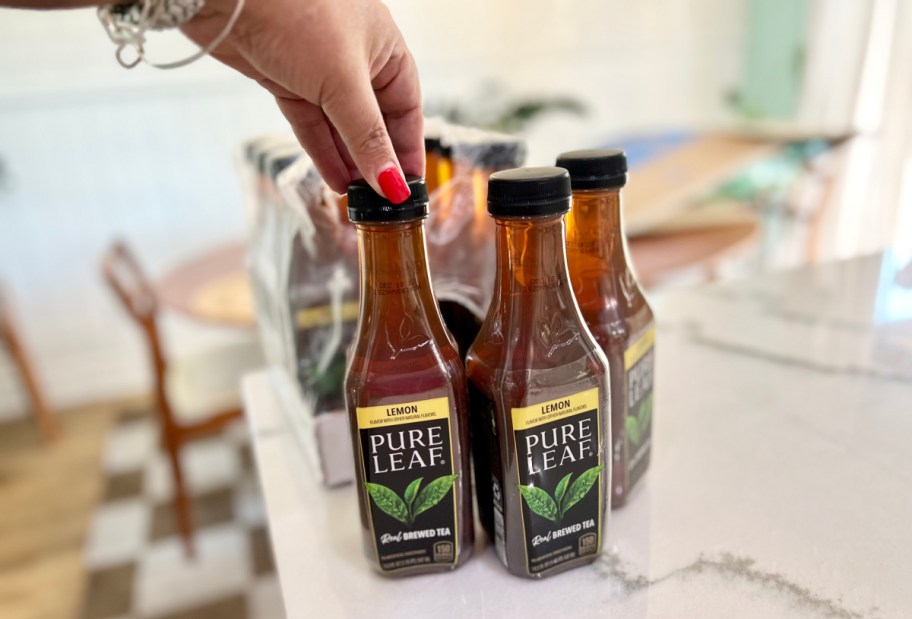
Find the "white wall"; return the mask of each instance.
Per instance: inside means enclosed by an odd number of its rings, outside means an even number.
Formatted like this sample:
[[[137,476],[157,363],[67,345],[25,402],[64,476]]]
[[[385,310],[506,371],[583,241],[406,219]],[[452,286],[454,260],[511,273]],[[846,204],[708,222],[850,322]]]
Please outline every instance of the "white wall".
[[[107,243],[118,234],[130,239],[154,275],[209,245],[243,236],[243,215],[231,160],[233,146],[249,135],[286,129],[270,98],[252,83],[209,60],[176,71],[164,72],[142,67],[127,72],[114,62],[112,48],[90,10],[50,13],[0,10],[0,152],[8,177],[0,186],[0,279],[7,281],[19,304],[26,333],[53,404],[61,406],[134,392],[146,384],[144,349],[139,337],[99,282],[98,261]],[[428,100],[472,102],[485,82],[495,81],[516,94],[573,95],[588,103],[593,113],[584,121],[555,117],[533,128],[532,162],[548,162],[559,149],[603,143],[611,134],[648,127],[716,124],[726,118],[724,93],[737,85],[745,0],[497,0],[390,0],[390,6],[417,59]],[[0,362],[0,415],[19,411],[7,368]],[[171,59],[187,48],[168,39],[149,44]],[[183,329],[185,348],[200,341]]]
[[[422,76],[424,92],[430,101],[472,101],[478,97],[480,82],[500,83],[517,96],[541,94],[570,95],[584,102],[592,112],[584,121],[557,116],[532,129],[531,163],[551,163],[555,152],[584,145],[600,145],[613,135],[649,128],[718,125],[730,119],[725,94],[738,86],[747,8],[747,0],[572,0],[464,0],[455,2],[397,0],[388,2],[416,56]]]

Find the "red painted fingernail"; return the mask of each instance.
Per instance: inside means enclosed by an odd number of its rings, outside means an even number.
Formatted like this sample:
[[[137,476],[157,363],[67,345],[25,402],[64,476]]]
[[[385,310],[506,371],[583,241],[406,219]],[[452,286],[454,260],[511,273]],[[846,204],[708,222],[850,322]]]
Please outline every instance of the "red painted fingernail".
[[[410,195],[410,191],[404,178],[396,167],[389,167],[380,173],[378,177],[378,182],[386,198],[395,204],[399,204],[406,200]]]

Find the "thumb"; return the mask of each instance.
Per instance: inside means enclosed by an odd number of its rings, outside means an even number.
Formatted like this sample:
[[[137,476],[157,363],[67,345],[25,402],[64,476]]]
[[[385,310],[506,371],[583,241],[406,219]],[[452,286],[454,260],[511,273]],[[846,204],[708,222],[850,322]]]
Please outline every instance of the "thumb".
[[[391,141],[387,128],[369,78],[365,76],[360,79],[349,79],[329,91],[322,105],[325,114],[335,128],[348,150],[354,163],[366,181],[379,193],[395,204],[401,203],[409,197],[410,193]]]

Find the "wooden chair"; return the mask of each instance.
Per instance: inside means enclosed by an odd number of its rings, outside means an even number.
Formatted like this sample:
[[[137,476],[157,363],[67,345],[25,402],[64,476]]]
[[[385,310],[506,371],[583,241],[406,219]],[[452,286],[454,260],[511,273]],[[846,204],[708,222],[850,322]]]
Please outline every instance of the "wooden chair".
[[[60,437],[60,428],[56,418],[50,410],[43,395],[31,362],[31,358],[24,344],[7,295],[2,285],[0,285],[0,342],[9,352],[12,360],[17,369],[31,404],[32,413],[42,435],[46,441],[52,442]]]
[[[106,253],[102,266],[105,279],[130,315],[136,322],[144,334],[151,358],[154,374],[154,402],[162,431],[162,445],[169,458],[174,482],[174,506],[179,527],[188,557],[193,557],[195,553],[193,535],[194,529],[190,504],[181,463],[180,451],[185,444],[193,440],[219,432],[229,423],[241,417],[241,410],[239,406],[217,411],[204,418],[187,422],[180,420],[172,407],[166,378],[168,367],[159,332],[158,306],[154,289],[144,274],[133,254],[123,242],[117,241]]]

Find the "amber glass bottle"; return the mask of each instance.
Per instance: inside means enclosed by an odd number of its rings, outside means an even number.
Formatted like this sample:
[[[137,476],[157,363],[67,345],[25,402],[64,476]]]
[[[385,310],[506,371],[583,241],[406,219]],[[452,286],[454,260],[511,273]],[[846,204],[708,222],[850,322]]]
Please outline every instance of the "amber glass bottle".
[[[423,178],[408,178],[411,195],[403,204],[393,205],[361,181],[348,188],[348,213],[358,232],[361,281],[361,297],[357,332],[351,349],[344,389],[352,433],[365,551],[376,569],[386,575],[404,575],[455,569],[471,556],[474,536],[469,468],[466,382],[464,369],[452,337],[445,328],[432,291],[426,255],[424,225],[428,200]]]
[[[430,195],[439,187],[447,182],[451,176],[451,169],[452,165],[442,144],[439,136],[426,135],[424,140],[425,146],[426,161],[425,176],[428,192]]]
[[[450,204],[439,205],[445,216],[447,207],[452,207],[454,202],[465,201],[469,202],[456,207],[456,211],[469,206],[472,211],[455,214],[451,209],[450,216],[469,219],[452,251],[437,254],[433,272],[473,282],[470,287],[484,291],[482,296],[469,294],[470,306],[453,298],[441,299],[440,306],[445,322],[454,336],[463,357],[479,332],[484,310],[489,304],[486,296],[492,290],[495,269],[494,240],[494,225],[487,211],[487,193],[488,179],[492,173],[521,166],[526,154],[526,143],[513,136],[463,129],[450,136],[454,143],[449,149],[451,184]],[[459,277],[459,273],[472,273],[471,277]],[[445,171],[439,177],[444,178]]]
[[[501,560],[512,574],[538,579],[594,560],[601,548],[610,480],[610,444],[608,369],[605,357],[587,329],[574,299],[566,263],[564,217],[570,206],[570,180],[566,171],[558,168],[525,168],[494,173],[489,180],[488,209],[496,222],[497,268],[494,297],[478,336],[469,351],[467,362],[476,489],[482,523],[493,540]]]
[[[611,372],[613,461],[612,507],[617,507],[625,503],[631,491],[647,469],[650,459],[653,402],[655,321],[654,317],[631,268],[622,226],[620,191],[626,182],[627,161],[621,150],[582,150],[560,154],[557,164],[569,170],[573,187],[573,206],[567,219],[568,233],[567,253],[573,287],[582,313],[592,333],[608,357]]]

